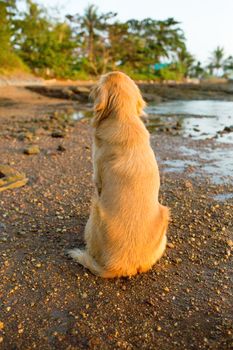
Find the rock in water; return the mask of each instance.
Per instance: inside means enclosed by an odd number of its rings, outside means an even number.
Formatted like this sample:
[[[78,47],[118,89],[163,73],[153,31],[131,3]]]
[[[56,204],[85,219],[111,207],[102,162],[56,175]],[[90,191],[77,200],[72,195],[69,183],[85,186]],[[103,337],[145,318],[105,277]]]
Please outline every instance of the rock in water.
[[[0,192],[5,190],[7,189],[11,189],[21,187],[25,185],[28,181],[24,173],[21,173],[17,171],[11,167],[7,165],[0,165]]]

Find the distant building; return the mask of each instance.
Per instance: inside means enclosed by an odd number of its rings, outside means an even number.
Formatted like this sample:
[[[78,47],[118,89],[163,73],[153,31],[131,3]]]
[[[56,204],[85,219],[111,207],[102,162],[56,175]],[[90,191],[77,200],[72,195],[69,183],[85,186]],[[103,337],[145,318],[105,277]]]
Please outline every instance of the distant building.
[[[168,63],[155,63],[153,67],[155,69],[153,70],[157,72],[164,68],[168,67],[170,64]]]

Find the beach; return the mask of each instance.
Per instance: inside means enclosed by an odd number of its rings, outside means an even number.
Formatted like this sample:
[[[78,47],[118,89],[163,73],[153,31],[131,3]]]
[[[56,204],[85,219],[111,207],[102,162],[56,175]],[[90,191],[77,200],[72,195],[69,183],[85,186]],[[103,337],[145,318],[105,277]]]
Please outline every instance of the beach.
[[[148,273],[128,278],[109,280],[98,278],[66,256],[66,251],[71,248],[84,246],[83,233],[89,213],[93,190],[91,152],[91,129],[89,117],[78,120],[71,116],[76,112],[91,113],[91,103],[88,99],[88,89],[81,87],[60,87],[60,94],[44,92],[52,87],[28,88],[21,86],[2,86],[0,90],[0,164],[5,164],[25,174],[28,180],[25,186],[0,192],[0,296],[1,302],[0,325],[0,349],[60,349],[158,349],[162,350],[187,349],[213,349],[230,350],[233,346],[233,268],[232,258],[233,242],[233,174],[223,172],[233,158],[232,144],[217,142],[216,138],[197,139],[183,136],[168,128],[160,129],[151,136],[151,144],[159,164],[161,179],[160,202],[171,209],[171,220],[168,233],[168,244],[165,255]],[[233,92],[228,87],[200,93],[197,86],[192,88],[185,88],[181,97],[181,87],[171,87],[174,100],[185,96],[194,97],[233,100]],[[148,102],[167,100],[170,95],[161,87],[154,89],[150,85],[141,87]],[[26,154],[25,150],[36,145],[38,150],[33,154]]]

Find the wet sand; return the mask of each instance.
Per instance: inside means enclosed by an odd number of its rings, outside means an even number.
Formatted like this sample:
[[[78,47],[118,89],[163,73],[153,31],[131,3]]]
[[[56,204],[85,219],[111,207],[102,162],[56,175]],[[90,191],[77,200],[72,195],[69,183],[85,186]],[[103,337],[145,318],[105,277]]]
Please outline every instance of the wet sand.
[[[166,350],[183,349],[216,349],[227,350],[233,348],[233,275],[232,271],[233,227],[233,201],[229,194],[233,192],[233,176],[219,176],[219,168],[216,175],[213,170],[220,165],[211,158],[205,159],[200,155],[223,150],[233,145],[217,144],[215,140],[195,140],[160,132],[152,137],[151,142],[160,166],[161,182],[160,201],[171,208],[172,218],[168,235],[169,243],[164,258],[149,272],[129,279],[103,280],[92,275],[65,255],[66,249],[83,245],[83,232],[88,216],[92,193],[91,130],[88,120],[75,122],[59,118],[53,111],[82,110],[88,107],[80,101],[49,98],[22,88],[0,88],[0,163],[9,165],[26,174],[29,179],[26,187],[0,192],[0,266],[1,270],[0,297],[1,302],[0,325],[0,348],[8,350],[19,349],[154,349]],[[24,150],[30,144],[39,145],[40,153],[36,155],[25,155]],[[62,137],[51,137],[52,133],[62,130]],[[207,167],[208,162],[212,164],[212,168]]]

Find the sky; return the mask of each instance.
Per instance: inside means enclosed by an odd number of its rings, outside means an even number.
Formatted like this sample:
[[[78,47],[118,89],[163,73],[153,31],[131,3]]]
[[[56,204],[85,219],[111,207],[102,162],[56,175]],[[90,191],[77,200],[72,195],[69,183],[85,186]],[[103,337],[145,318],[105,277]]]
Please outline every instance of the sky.
[[[161,20],[172,17],[181,22],[180,26],[184,31],[186,38],[186,43],[189,50],[195,57],[203,63],[208,63],[208,59],[211,55],[211,53],[217,46],[224,47],[226,56],[233,55],[233,0],[141,0],[95,0],[91,1],[79,0],[37,0],[37,2],[47,7],[58,9],[62,15],[79,13],[82,14],[86,6],[91,3],[95,4],[99,8],[100,12],[106,12],[110,11],[117,12],[119,20],[126,20],[134,18],[141,19],[148,17]]]

